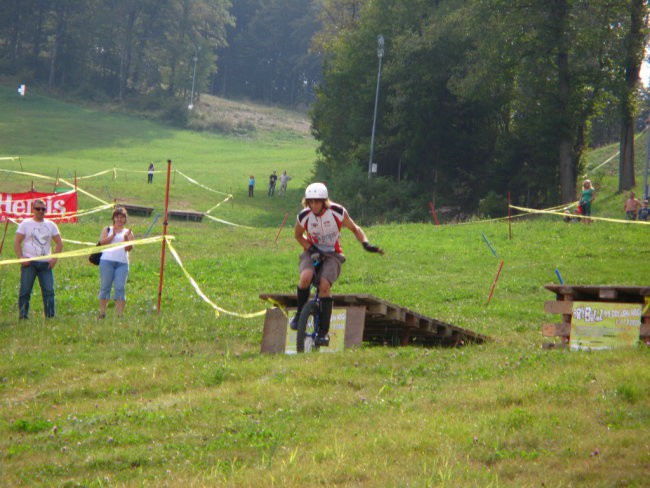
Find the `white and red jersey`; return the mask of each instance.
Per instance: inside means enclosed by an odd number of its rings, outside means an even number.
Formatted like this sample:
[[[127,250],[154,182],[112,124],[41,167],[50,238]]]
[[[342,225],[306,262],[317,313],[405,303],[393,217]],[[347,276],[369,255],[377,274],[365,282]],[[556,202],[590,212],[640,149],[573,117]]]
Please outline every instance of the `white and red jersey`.
[[[305,208],[299,213],[297,218],[298,224],[306,230],[307,234],[307,240],[321,251],[326,252],[331,252],[342,253],[342,249],[339,240],[341,228],[345,219],[348,215],[347,210],[342,206],[335,203],[331,203],[329,208],[327,208],[319,215],[314,214],[310,208]]]

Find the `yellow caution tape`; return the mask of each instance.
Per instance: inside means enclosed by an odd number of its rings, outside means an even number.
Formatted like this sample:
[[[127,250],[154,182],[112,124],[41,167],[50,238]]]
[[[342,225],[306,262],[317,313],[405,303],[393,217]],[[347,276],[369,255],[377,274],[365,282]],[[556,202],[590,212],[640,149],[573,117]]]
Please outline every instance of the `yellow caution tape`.
[[[216,217],[210,215],[204,214],[205,216],[206,217],[213,220],[227,225],[231,225],[231,226],[244,228],[248,229],[252,229],[252,227],[247,226],[239,224],[236,224],[231,222],[216,218]]]
[[[266,314],[266,310],[252,313],[242,314],[226,310],[213,303],[202,291],[196,282],[184,267],[178,254],[169,241],[167,243],[169,248],[177,263],[180,267],[184,274],[199,296],[214,309],[217,316],[218,316],[220,312],[233,316],[244,318],[252,318]]]
[[[650,221],[633,221],[620,219],[616,219],[600,217],[588,216],[584,216],[576,214],[570,214],[571,218],[582,218],[586,219],[603,221],[619,223],[630,224],[635,224],[650,225]],[[524,212],[530,213],[545,214],[556,215],[560,216],[565,217],[569,215],[563,212],[559,212],[544,210],[533,209],[511,205],[509,206],[512,208]]]
[[[205,212],[205,214],[209,214],[209,213],[217,208],[223,204],[227,202],[232,200],[232,195],[230,195],[223,200],[223,201],[212,207]]]
[[[272,304],[275,307],[279,308],[285,316],[286,317],[288,318],[288,314],[285,307],[280,303],[276,300],[272,298],[268,297],[266,300]]]
[[[124,247],[146,245],[156,242],[160,242],[163,238],[162,235],[148,238],[122,242],[121,243],[90,247],[77,250],[51,254],[46,256],[38,256],[30,258],[4,260],[0,260],[0,266],[33,261],[45,261],[53,259],[76,257],[89,255],[96,252],[103,252],[104,250],[124,248]],[[172,236],[165,236],[167,242],[175,237]]]
[[[175,170],[176,172],[185,178],[192,183],[205,189],[212,192],[217,193],[228,196],[228,197],[232,197],[232,195],[227,193],[216,190],[215,190],[204,185],[191,178],[180,171],[179,170]]]
[[[65,179],[61,178],[60,181],[68,185],[73,188],[76,188],[77,191],[86,195],[96,200],[105,205],[111,205],[107,202],[96,196],[84,190],[78,186],[76,186],[65,180]]]
[[[114,170],[108,169],[110,170],[105,170],[91,175],[81,176],[80,176],[75,179],[79,180],[92,178],[100,176],[104,174],[107,174],[113,171]]]

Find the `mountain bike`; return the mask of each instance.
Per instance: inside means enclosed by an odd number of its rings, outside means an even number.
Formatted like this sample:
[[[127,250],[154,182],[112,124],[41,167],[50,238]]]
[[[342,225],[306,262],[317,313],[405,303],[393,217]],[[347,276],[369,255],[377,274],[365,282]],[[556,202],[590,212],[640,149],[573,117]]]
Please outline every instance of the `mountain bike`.
[[[297,324],[296,345],[296,349],[297,353],[317,351],[319,347],[316,342],[316,338],[320,329],[321,315],[321,304],[318,285],[320,278],[320,268],[324,257],[320,254],[314,254],[312,257],[315,270],[311,285],[314,290],[314,297],[305,303],[298,318]]]

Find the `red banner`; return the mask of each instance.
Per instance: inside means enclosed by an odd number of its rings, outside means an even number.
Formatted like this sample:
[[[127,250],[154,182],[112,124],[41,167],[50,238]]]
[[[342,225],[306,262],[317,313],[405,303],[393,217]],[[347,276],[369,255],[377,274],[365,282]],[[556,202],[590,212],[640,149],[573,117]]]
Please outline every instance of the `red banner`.
[[[8,219],[22,220],[26,218],[32,217],[32,206],[35,199],[40,199],[45,202],[47,208],[45,217],[56,222],[77,222],[77,192],[73,190],[63,193],[43,193],[39,192],[13,193],[0,193],[0,222],[4,222]]]

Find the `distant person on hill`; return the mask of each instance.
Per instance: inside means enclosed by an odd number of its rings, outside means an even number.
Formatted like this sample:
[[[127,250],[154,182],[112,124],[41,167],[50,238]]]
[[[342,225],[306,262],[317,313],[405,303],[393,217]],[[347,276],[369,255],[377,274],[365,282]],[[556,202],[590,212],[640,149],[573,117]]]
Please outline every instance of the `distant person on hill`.
[[[315,273],[314,255],[319,255],[322,264],[319,270],[320,277],[318,285],[321,302],[321,321],[319,334],[316,340],[316,346],[329,346],[329,331],[333,302],[331,287],[338,277],[345,259],[339,240],[341,227],[345,227],[352,231],[356,238],[363,246],[366,251],[383,254],[384,250],[370,244],[363,230],[352,219],[344,207],[329,200],[327,187],[322,183],[312,183],[306,189],[302,204],[304,208],[298,215],[293,234],[304,251],[300,254],[299,279],[297,290],[297,312],[290,325],[296,331],[300,312],[310,296],[310,287]]]
[[[104,250],[101,255],[99,267],[100,268],[99,319],[105,319],[108,302],[110,298],[111,288],[114,289],[115,310],[118,317],[122,316],[126,301],[125,288],[129,270],[129,253],[132,249],[132,245],[121,248]],[[99,244],[104,245],[113,244],[135,240],[134,235],[130,229],[124,228],[127,221],[127,210],[121,207],[116,207],[112,215],[113,225],[104,228],[101,233]]]
[[[590,180],[586,179],[583,183],[581,196],[579,204],[581,208],[581,214],[583,217],[582,221],[587,224],[591,224],[591,219],[587,217],[591,217],[591,205],[595,198],[595,191]]]
[[[268,197],[269,196],[270,197],[274,195],[276,184],[278,178],[275,169],[269,177]]]
[[[288,177],[286,170],[285,170],[280,177],[280,182],[279,195],[286,195],[287,183],[292,179],[289,175]]]
[[[63,249],[63,244],[59,230],[55,223],[45,218],[46,204],[42,199],[35,199],[32,204],[33,217],[25,219],[18,225],[14,241],[14,250],[18,259],[31,258],[41,256],[45,257],[52,254],[52,242],[56,243],[54,253],[60,253]],[[34,282],[38,278],[44,306],[44,313],[46,317],[51,318],[55,316],[55,298],[53,269],[58,261],[54,258],[30,261],[21,263],[21,274],[18,306],[20,319],[28,319],[30,303]]]
[[[626,214],[626,220],[636,220],[638,211],[642,203],[635,197],[635,194],[632,190],[629,195],[629,198],[625,201],[624,206],[624,210]]]
[[[255,179],[253,175],[251,175],[249,179],[248,188],[248,196],[252,198],[253,196],[254,198],[254,193]]]
[[[647,199],[642,202],[642,206],[638,213],[638,220],[640,220],[647,221],[650,216],[650,210],[648,207],[648,201]]]
[[[152,185],[154,173],[155,169],[154,164],[152,161],[149,165],[147,173],[148,173],[148,179],[147,183]]]

